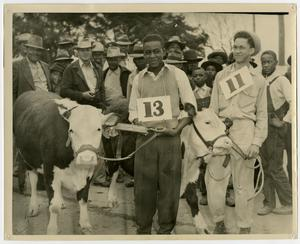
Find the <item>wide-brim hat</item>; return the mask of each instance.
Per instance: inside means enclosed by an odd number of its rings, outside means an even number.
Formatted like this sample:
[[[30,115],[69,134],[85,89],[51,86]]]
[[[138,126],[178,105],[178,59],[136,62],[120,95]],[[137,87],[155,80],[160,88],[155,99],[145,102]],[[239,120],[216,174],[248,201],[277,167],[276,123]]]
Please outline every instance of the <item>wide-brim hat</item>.
[[[207,56],[207,59],[213,59],[217,56],[221,56],[223,59],[225,64],[226,63],[228,62],[228,55],[222,50],[216,50],[214,51]]]
[[[208,66],[214,66],[217,72],[221,71],[223,69],[222,65],[221,65],[218,63],[211,60],[210,60],[203,62],[201,65],[202,68],[206,70]]]
[[[197,51],[193,49],[188,49],[190,50],[186,50],[183,54],[184,56],[184,60],[188,62],[194,61],[195,62],[201,62],[199,61],[203,60],[203,58],[198,56]]]
[[[38,36],[39,35],[35,35],[31,34],[26,44],[25,45],[25,46],[38,49],[43,50],[44,50],[43,44],[43,40],[42,37]]]
[[[125,54],[121,52],[119,47],[113,46],[109,47],[108,47],[106,55],[107,58],[120,57],[124,57],[125,55]]]
[[[98,42],[95,42],[93,43],[94,47],[92,48],[92,52],[104,52],[104,45],[103,47],[102,43]]]
[[[16,36],[15,40],[17,40],[15,41],[19,43],[24,42],[28,42],[29,39],[31,35],[30,33],[23,33],[21,34]]]
[[[182,51],[185,47],[185,43],[182,41],[181,40],[179,36],[173,36],[169,38],[169,39],[165,44],[165,48],[168,49],[168,47],[173,43],[177,43],[180,47]]]
[[[92,42],[90,40],[86,39],[79,41],[76,47],[74,48],[78,49],[82,49],[91,48],[94,46],[92,46]]]
[[[58,48],[56,57],[54,61],[71,61],[74,59],[70,57],[68,51],[64,49],[59,49]]]
[[[123,46],[127,45],[131,45],[133,44],[129,39],[127,35],[123,35],[117,38],[115,43],[118,45],[123,45]]]
[[[170,64],[182,64],[188,62],[182,59],[182,55],[176,55],[172,53],[171,55],[170,53],[164,61],[165,63]]]
[[[134,52],[128,55],[134,58],[143,58],[144,56],[143,50],[143,46],[141,42],[139,40],[138,43],[137,41],[133,47],[133,51],[131,52]]]

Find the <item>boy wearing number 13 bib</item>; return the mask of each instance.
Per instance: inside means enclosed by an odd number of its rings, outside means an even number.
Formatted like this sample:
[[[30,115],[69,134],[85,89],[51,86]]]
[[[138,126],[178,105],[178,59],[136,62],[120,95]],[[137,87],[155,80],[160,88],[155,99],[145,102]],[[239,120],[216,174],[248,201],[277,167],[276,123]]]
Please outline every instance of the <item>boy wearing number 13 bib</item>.
[[[137,234],[151,234],[151,230],[153,218],[157,208],[159,227],[158,234],[170,234],[176,223],[179,200],[181,177],[181,163],[180,132],[191,120],[190,116],[194,116],[196,109],[196,101],[188,79],[184,72],[174,66],[165,64],[163,62],[164,51],[162,38],[158,35],[152,35],[145,36],[143,43],[144,56],[148,66],[137,75],[134,80],[129,105],[129,120],[134,123],[143,125],[148,128],[160,129],[159,136],[153,140],[136,153],[135,158],[134,170],[135,184],[135,207],[137,227]],[[172,118],[167,120],[157,120],[142,122],[139,118],[139,113],[137,103],[137,99],[153,97],[163,97],[168,95],[170,99],[171,108],[166,108],[164,103],[159,100],[153,102],[152,106],[147,108],[147,113],[154,116],[161,116],[167,109],[171,110]],[[179,120],[180,109],[179,108],[180,101],[185,106],[188,113],[186,117]],[[138,136],[136,143],[137,147],[145,142],[151,135],[146,136]]]

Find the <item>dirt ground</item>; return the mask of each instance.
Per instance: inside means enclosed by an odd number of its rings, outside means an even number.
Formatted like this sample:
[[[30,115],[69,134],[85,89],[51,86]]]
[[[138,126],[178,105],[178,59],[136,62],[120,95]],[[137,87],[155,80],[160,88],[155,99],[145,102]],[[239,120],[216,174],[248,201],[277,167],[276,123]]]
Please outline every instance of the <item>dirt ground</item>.
[[[117,235],[136,234],[136,229],[134,213],[134,209],[133,188],[127,188],[122,184],[118,184],[118,190],[121,201],[119,206],[113,209],[107,208],[107,188],[91,185],[88,207],[91,222],[93,229],[91,234],[104,235]],[[45,191],[40,191],[38,195],[40,203],[40,212],[38,216],[34,217],[25,217],[29,202],[29,194],[30,190],[28,186],[25,195],[18,194],[16,179],[14,179],[13,204],[13,233],[16,235],[45,235],[48,222],[48,202]],[[259,216],[254,213],[254,222],[252,230],[252,234],[288,234],[292,233],[292,215],[281,215],[270,214],[266,216]],[[78,224],[79,220],[79,206],[76,200],[75,195],[63,190],[66,209],[62,209],[59,219],[59,234],[68,235],[82,234]],[[174,234],[196,234],[196,230],[193,224],[191,213],[185,199],[180,199],[179,210]],[[233,234],[237,233],[238,229],[235,225],[235,217],[234,208],[226,207],[225,223],[229,232]],[[209,210],[207,206],[201,206],[200,210],[209,225],[209,230],[212,231],[214,227]],[[255,211],[262,205],[263,195],[261,194],[255,198]],[[155,234],[157,225],[154,217],[153,229],[152,233]]]

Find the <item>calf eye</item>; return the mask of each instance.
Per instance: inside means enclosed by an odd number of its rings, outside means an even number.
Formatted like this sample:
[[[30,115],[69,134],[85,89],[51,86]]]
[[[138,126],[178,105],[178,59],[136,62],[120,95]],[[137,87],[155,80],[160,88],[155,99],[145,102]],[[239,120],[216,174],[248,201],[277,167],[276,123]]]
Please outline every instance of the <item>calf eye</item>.
[[[210,124],[210,121],[206,121],[205,124]]]
[[[69,129],[69,133],[73,133],[73,130],[71,129]]]
[[[98,128],[97,131],[101,131],[101,128]]]

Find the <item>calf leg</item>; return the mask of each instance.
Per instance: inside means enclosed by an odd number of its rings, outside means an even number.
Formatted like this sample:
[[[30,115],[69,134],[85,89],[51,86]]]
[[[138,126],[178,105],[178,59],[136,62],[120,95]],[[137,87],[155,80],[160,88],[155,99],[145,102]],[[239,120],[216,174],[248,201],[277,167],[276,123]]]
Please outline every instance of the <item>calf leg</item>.
[[[87,178],[87,183],[84,188],[77,192],[77,199],[79,203],[80,209],[80,216],[79,223],[83,233],[90,232],[92,231],[92,227],[90,223],[87,206],[88,195],[89,193],[89,188],[91,180],[91,178]]]
[[[31,217],[37,216],[39,211],[39,205],[37,199],[37,186],[38,176],[36,172],[31,170],[28,171],[31,188],[31,193],[30,202],[29,206],[28,213],[27,215]]]
[[[207,229],[207,225],[202,215],[199,210],[198,203],[198,199],[196,189],[196,183],[189,183],[186,188],[185,195],[187,202],[189,205],[191,209],[192,216],[193,218],[194,224],[198,233],[201,234],[208,233]]]
[[[58,232],[58,216],[62,206],[63,202],[61,190],[61,180],[54,171],[54,175],[53,179],[52,184],[46,184],[46,187],[49,198],[50,203],[49,210],[50,214],[49,221],[47,229],[47,234],[50,235],[56,235]],[[47,186],[49,187],[47,190]],[[50,197],[54,196],[53,197],[53,198]]]

